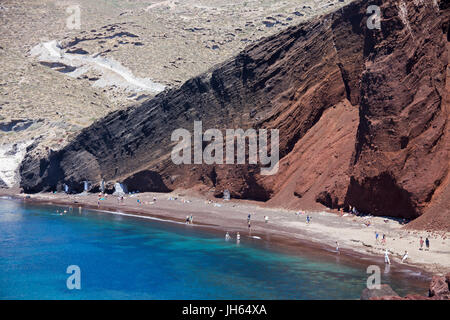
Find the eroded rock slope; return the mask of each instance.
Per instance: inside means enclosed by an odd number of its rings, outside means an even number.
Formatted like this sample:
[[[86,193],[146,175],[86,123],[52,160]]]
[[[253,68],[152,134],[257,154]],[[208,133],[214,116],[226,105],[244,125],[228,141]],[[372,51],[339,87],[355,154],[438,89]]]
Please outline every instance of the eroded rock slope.
[[[230,190],[232,197],[262,200],[271,205],[290,207],[311,207],[324,205],[332,208],[354,206],[360,211],[381,215],[415,218],[426,213],[436,202],[449,204],[448,183],[448,97],[449,9],[443,1],[371,1],[359,0],[334,12],[290,28],[248,47],[238,55],[177,88],[166,91],[136,107],[111,113],[85,130],[64,149],[41,158],[28,155],[21,165],[22,186],[26,192],[60,189],[65,182],[74,190],[81,191],[84,179],[98,185],[103,178],[109,186],[119,180],[138,191],[165,191],[177,188],[191,188],[220,196],[225,189]],[[276,175],[262,176],[257,165],[174,165],[169,157],[174,145],[170,138],[174,129],[183,128],[193,132],[194,121],[203,121],[203,129],[214,128],[275,128],[280,130],[280,169]],[[367,28],[367,9],[368,5],[379,5],[382,13],[381,30]],[[449,205],[441,205],[440,228],[449,228]]]

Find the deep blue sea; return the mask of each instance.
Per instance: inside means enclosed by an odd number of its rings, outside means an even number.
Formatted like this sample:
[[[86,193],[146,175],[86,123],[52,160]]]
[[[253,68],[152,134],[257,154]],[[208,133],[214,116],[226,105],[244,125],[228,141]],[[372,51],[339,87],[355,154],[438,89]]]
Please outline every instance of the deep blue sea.
[[[364,262],[349,264],[330,254],[313,256],[302,253],[301,246],[295,255],[275,250],[263,240],[256,240],[243,236],[239,245],[234,241],[227,242],[221,235],[185,225],[74,208],[25,204],[19,201],[0,199],[0,299],[358,299],[366,285],[367,275]],[[411,273],[382,273],[382,283],[389,283],[399,294],[414,293],[425,293],[424,282],[410,281]],[[69,275],[65,272],[70,265],[79,266],[81,289],[68,290],[66,283]],[[68,210],[66,214],[60,215],[57,211]]]

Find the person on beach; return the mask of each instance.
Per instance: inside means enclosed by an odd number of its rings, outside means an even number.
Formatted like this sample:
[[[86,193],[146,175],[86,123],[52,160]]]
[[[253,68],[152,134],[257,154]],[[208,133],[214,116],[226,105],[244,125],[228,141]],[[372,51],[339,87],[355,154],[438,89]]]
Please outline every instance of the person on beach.
[[[186,216],[186,222],[184,223],[189,224],[190,220],[190,217],[188,216]]]
[[[265,223],[268,223],[269,218],[267,217],[269,216],[265,216],[264,219],[265,219]]]
[[[193,216],[191,215],[189,219],[191,225],[192,223],[193,225]]]
[[[231,238],[228,232],[226,232],[225,239],[227,241],[229,241]]]
[[[422,237],[420,237],[420,241],[419,242],[420,246],[419,250],[423,250],[423,247],[424,241]]]
[[[376,244],[378,244],[379,240],[378,241],[379,235],[379,234],[376,230],[375,232]]]
[[[388,249],[386,249],[384,255],[385,263],[386,263],[390,265],[389,253]]]
[[[383,234],[382,239],[382,244],[385,245],[386,243],[386,238],[385,234]]]
[[[251,219],[251,214],[248,214],[247,221],[249,224]]]
[[[336,243],[336,251],[339,255],[340,252],[339,249],[339,245],[337,240]]]
[[[238,231],[236,237],[237,242],[240,242],[240,234]]]
[[[428,252],[429,250],[430,242],[427,236],[425,241],[426,249]]]
[[[408,253],[405,249],[405,252],[402,258],[401,262],[404,263],[404,262],[408,257]]]
[[[252,222],[248,221],[248,229],[250,232],[251,228],[251,223]]]

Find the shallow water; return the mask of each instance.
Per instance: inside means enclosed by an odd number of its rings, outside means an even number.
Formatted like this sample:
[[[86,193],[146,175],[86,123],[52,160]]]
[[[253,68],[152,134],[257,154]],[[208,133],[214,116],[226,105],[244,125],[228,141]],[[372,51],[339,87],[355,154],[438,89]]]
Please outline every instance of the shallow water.
[[[0,199],[0,299],[358,299],[365,286],[368,275],[363,263],[350,265],[330,256],[318,257],[300,253],[292,255],[269,249],[264,241],[252,239],[243,236],[240,244],[190,226],[130,217],[75,208],[71,211],[66,207],[31,205],[16,201]],[[425,281],[411,281],[411,274],[382,273],[382,283],[389,283],[399,294],[414,293],[425,294]],[[78,265],[81,270],[81,290],[69,290],[65,283],[70,275],[65,272],[69,265]],[[65,210],[69,211],[62,216],[55,211]]]

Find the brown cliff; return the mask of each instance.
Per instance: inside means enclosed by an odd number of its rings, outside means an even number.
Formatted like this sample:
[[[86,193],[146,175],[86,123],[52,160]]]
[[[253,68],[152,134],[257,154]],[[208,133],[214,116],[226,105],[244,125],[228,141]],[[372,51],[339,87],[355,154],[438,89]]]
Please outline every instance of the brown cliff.
[[[366,26],[368,1],[356,1],[337,11],[284,31],[250,46],[235,58],[221,64],[209,72],[188,81],[179,88],[165,92],[136,107],[112,113],[83,131],[77,138],[60,152],[44,156],[34,155],[32,146],[21,166],[22,186],[26,192],[60,189],[64,182],[77,192],[82,190],[82,181],[122,181],[138,191],[165,191],[177,188],[193,188],[220,196],[225,189],[230,190],[232,197],[267,201],[268,205],[296,208],[327,206],[333,208],[355,206],[361,211],[374,214],[411,218],[419,217],[416,227],[430,226],[449,230],[448,152],[449,148],[448,116],[449,112],[448,29],[449,10],[443,3],[440,8],[432,1],[370,1],[381,6],[382,15],[381,30],[371,30]],[[182,127],[192,132],[195,120],[202,120],[204,130],[211,128],[275,128],[280,130],[280,169],[276,175],[262,176],[257,165],[174,165],[169,158],[174,144],[170,139],[172,131]]]

